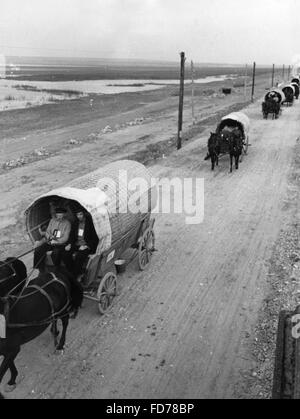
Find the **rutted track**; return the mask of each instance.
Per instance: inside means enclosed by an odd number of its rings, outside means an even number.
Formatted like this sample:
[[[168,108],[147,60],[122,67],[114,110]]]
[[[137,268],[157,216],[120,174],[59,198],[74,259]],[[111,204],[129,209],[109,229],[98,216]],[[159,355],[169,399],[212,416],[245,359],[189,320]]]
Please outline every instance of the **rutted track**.
[[[156,227],[158,249],[148,270],[139,274],[133,264],[120,281],[121,291],[113,309],[107,316],[100,318],[94,306],[87,302],[77,321],[71,323],[65,355],[56,359],[51,353],[51,336],[46,333],[38,340],[25,347],[17,362],[22,378],[16,391],[8,397],[95,398],[212,398],[247,397],[244,384],[253,367],[248,336],[255,324],[266,290],[267,261],[271,254],[272,247],[282,226],[289,215],[284,209],[288,175],[299,130],[299,102],[293,108],[285,109],[279,121],[263,120],[258,102],[245,110],[252,122],[250,134],[251,147],[238,172],[229,175],[229,159],[221,159],[219,168],[212,174],[209,164],[203,161],[203,147],[207,136],[195,141],[154,167],[154,173],[164,176],[205,177],[205,219],[202,225],[186,226],[182,216],[158,215]]]

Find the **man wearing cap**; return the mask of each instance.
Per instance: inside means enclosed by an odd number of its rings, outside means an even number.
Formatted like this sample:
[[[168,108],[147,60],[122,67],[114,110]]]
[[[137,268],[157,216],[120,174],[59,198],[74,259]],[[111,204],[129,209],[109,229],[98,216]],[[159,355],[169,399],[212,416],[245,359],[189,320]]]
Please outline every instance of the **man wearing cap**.
[[[77,223],[74,223],[71,235],[71,240],[70,240],[72,244],[66,247],[66,251],[63,256],[63,259],[67,269],[77,277],[82,273],[82,270],[87,259],[90,254],[94,254],[96,252],[99,241],[97,234],[95,230],[93,222],[91,218],[81,207],[75,209],[77,219]]]
[[[70,221],[65,218],[67,211],[63,208],[55,208],[55,217],[52,218],[49,224],[47,229],[44,233],[40,232],[43,237],[42,240],[35,243],[34,262],[34,267],[40,270],[40,271],[44,271],[45,265],[45,256],[48,251],[52,251],[51,257],[54,265],[59,266],[61,262],[62,255],[64,251],[65,247],[69,241],[71,229],[71,225]]]

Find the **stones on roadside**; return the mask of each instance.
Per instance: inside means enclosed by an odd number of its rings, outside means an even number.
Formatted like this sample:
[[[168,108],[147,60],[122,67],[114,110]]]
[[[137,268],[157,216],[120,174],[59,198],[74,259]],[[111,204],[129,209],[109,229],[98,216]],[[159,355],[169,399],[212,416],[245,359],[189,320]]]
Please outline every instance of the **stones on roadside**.
[[[81,141],[75,139],[71,139],[69,142],[70,145],[80,145],[81,143]]]
[[[151,118],[141,117],[140,118],[136,118],[132,121],[127,122],[123,123],[119,123],[114,126],[114,128],[113,128],[109,125],[108,125],[103,129],[101,130],[102,134],[108,134],[118,130],[123,129],[128,127],[132,127],[136,126],[141,125]]]
[[[2,169],[9,169],[19,167],[25,165],[27,163],[25,158],[21,157],[15,160],[10,160],[4,163],[2,167],[4,168]]]
[[[25,165],[33,161],[37,160],[37,157],[46,157],[50,156],[50,152],[45,149],[46,148],[40,147],[42,148],[36,149],[32,152],[13,160],[9,160],[5,162],[2,166],[3,169],[6,170],[17,168]]]
[[[300,261],[300,254],[296,253],[297,252],[293,252],[292,254],[291,252],[290,259],[295,263]]]
[[[105,127],[102,131],[103,134],[106,134],[114,132],[113,131],[113,130],[109,125]]]
[[[42,148],[39,149],[35,149],[33,153],[34,154],[37,156],[41,157],[44,156],[48,156],[50,154],[46,149],[42,147]]]

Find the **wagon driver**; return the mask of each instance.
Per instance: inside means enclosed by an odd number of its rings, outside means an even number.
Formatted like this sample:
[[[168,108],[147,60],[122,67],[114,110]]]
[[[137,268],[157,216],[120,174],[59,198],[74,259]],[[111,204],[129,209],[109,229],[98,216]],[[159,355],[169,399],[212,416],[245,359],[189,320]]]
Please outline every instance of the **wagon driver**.
[[[51,251],[51,258],[55,267],[60,265],[65,248],[69,241],[71,229],[71,225],[70,221],[66,219],[67,210],[63,208],[55,208],[55,217],[52,218],[47,229],[44,233],[41,230],[40,232],[43,237],[41,240],[35,243],[34,260],[34,267],[38,269],[42,272],[45,270],[45,258],[47,252]]]

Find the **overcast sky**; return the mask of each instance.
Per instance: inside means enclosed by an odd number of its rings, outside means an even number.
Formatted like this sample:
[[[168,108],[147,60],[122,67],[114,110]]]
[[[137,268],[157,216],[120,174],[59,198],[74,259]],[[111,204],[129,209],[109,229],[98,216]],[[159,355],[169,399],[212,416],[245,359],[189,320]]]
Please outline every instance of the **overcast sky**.
[[[247,63],[255,60],[260,64],[283,63],[289,64],[300,52],[300,0],[0,0],[1,9],[0,22],[0,52],[7,55],[77,56],[82,57],[149,59],[178,61],[178,52],[185,51],[189,59],[199,62],[234,63]]]

